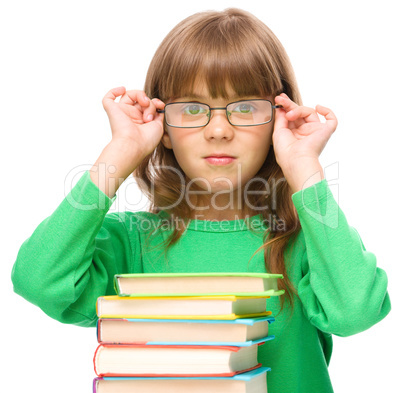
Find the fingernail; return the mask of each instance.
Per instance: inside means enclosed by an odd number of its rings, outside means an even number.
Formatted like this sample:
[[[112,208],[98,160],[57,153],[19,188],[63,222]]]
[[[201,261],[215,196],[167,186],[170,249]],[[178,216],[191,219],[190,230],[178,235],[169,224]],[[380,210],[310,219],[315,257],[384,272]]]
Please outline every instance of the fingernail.
[[[152,121],[154,117],[151,113],[150,115],[147,116],[147,120],[150,121]]]
[[[150,100],[145,94],[144,99],[145,101],[149,102]]]
[[[294,113],[294,111],[292,110],[287,113],[289,115],[293,115]]]

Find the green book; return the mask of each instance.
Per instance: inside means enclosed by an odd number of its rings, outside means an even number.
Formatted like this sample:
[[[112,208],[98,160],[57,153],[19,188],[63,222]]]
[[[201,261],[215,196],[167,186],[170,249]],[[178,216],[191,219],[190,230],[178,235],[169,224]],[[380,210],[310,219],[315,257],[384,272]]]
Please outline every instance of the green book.
[[[263,297],[278,296],[283,294],[285,290],[278,290],[278,280],[284,277],[280,274],[256,273],[158,273],[144,274],[117,274],[114,278],[114,284],[116,292],[118,296],[138,297],[157,297],[166,296],[170,297],[183,296],[224,296],[255,297]]]

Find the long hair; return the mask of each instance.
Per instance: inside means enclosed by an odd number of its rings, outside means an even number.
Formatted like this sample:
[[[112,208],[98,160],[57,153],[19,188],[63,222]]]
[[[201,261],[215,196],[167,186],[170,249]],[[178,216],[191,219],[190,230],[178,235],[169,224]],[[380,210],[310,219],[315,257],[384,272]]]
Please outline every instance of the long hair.
[[[223,11],[208,11],[197,13],[183,20],[170,31],[158,48],[149,66],[144,88],[145,93],[152,98],[158,98],[165,102],[179,97],[191,95],[195,82],[201,79],[205,83],[212,98],[220,97],[228,99],[227,86],[231,87],[238,96],[275,96],[283,92],[299,105],[302,103],[291,63],[282,45],[269,28],[257,18],[244,10],[230,8]],[[271,147],[266,159],[255,177],[264,179],[270,184],[275,184],[275,195],[263,195],[264,185],[260,182],[253,182],[249,189],[256,192],[249,196],[252,206],[259,207],[264,221],[274,223],[264,232],[263,244],[256,252],[264,249],[264,258],[267,272],[283,274],[284,279],[279,281],[279,287],[286,290],[285,295],[293,310],[294,298],[297,293],[288,276],[285,264],[285,250],[300,230],[300,223],[291,198],[291,191]],[[167,211],[171,217],[184,223],[183,227],[177,226],[164,244],[166,258],[166,250],[180,239],[191,216],[191,210],[183,198],[179,199],[183,192],[183,182],[177,180],[186,178],[171,149],[166,149],[161,142],[153,152],[149,154],[134,171],[134,176],[141,180],[138,184],[141,191],[146,194],[150,201],[149,212],[158,213],[161,209],[157,206],[173,206]],[[281,310],[284,304],[284,297],[281,295]],[[175,168],[167,171],[163,168]]]

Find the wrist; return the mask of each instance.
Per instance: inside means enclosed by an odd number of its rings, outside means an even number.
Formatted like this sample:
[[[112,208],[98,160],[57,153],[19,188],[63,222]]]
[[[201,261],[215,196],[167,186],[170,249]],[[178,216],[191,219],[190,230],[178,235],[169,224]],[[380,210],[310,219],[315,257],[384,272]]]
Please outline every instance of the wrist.
[[[104,149],[95,163],[90,170],[90,177],[94,184],[110,198],[113,197],[120,186],[124,181],[135,169],[141,162],[141,158],[135,148],[121,142],[111,141]]]
[[[317,159],[307,159],[303,160],[299,160],[285,170],[284,169],[284,174],[287,181],[291,189],[293,194],[304,189],[309,187],[325,179],[324,172],[322,167]]]

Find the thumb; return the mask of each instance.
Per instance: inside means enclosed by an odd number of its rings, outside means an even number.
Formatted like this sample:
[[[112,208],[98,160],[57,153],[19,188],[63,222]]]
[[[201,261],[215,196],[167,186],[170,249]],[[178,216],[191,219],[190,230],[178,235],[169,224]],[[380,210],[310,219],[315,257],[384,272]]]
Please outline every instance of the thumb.
[[[285,116],[286,112],[284,109],[279,108],[276,112],[275,116],[276,115],[272,139],[274,147],[281,148],[290,145],[294,140],[294,136],[292,132],[288,127],[289,123]]]
[[[162,101],[156,98],[154,98],[150,101],[152,101],[156,108],[156,113],[153,120],[159,123],[163,128],[164,122],[164,113],[157,112],[159,111],[157,110],[162,110],[164,109],[166,104]]]
[[[285,110],[281,108],[277,108],[275,112],[275,117],[274,128],[274,132],[276,129],[283,128],[288,128],[288,121],[286,118],[286,112]]]

